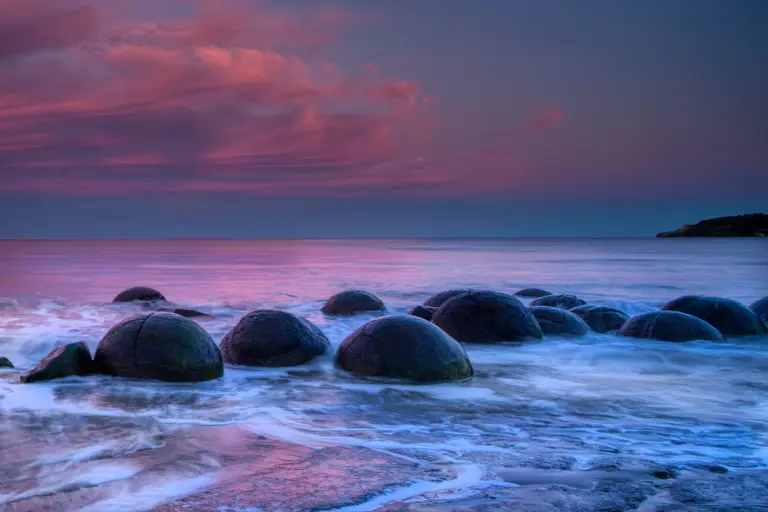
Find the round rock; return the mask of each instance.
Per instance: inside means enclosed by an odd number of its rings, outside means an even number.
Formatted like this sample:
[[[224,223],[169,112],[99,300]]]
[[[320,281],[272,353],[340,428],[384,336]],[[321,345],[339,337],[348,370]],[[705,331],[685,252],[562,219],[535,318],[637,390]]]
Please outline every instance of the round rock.
[[[620,327],[631,318],[624,312],[614,308],[603,306],[593,306],[586,304],[571,309],[570,312],[578,316],[593,330],[600,333],[616,332]]]
[[[434,313],[437,309],[436,307],[431,307],[427,306],[417,305],[408,312],[408,315],[415,316],[426,320],[430,322]]]
[[[327,299],[322,308],[323,313],[329,315],[351,315],[362,312],[371,311],[384,311],[385,307],[382,301],[374,295],[368,292],[357,290],[348,290],[336,294]]]
[[[768,330],[768,296],[763,298],[756,301],[749,306],[749,309],[757,315],[759,319],[763,322],[765,328]]]
[[[694,316],[674,311],[656,311],[639,315],[631,318],[620,328],[617,334],[622,336],[645,339],[651,339],[672,342],[682,342],[698,340],[723,341],[723,336],[716,328],[704,321]]]
[[[529,309],[536,319],[543,333],[551,335],[574,336],[581,336],[587,334],[591,328],[578,316],[568,311],[558,308],[543,306],[536,306]]]
[[[441,328],[456,340],[465,342],[490,343],[508,341],[522,341],[528,339],[541,339],[543,334],[538,323],[528,308],[518,298],[503,293],[487,291],[476,291],[455,296],[444,303],[434,314],[432,320],[434,324]]]
[[[514,293],[515,296],[534,298],[538,298],[550,295],[552,295],[552,293],[548,291],[538,288],[525,288]]]
[[[166,300],[162,294],[156,290],[148,287],[142,287],[140,286],[127,289],[123,291],[114,298],[112,302],[152,301]]]
[[[765,328],[756,314],[741,303],[733,300],[717,297],[688,295],[676,299],[662,306],[661,310],[676,311],[692,315],[705,321],[717,329],[725,336],[745,336],[765,333]]]
[[[392,315],[370,321],[351,333],[340,345],[336,354],[336,362],[341,368],[361,376],[397,378],[420,382],[431,382],[467,379],[473,375],[473,369],[467,354],[459,343],[437,327],[425,320],[414,316],[404,315]]]
[[[94,356],[94,364],[98,372],[109,375],[139,379],[148,379],[172,382],[191,382],[211,380],[222,376],[223,372],[222,358],[218,348],[206,331],[195,322],[174,313],[162,312],[155,312],[150,314],[131,317],[116,324],[100,341]]]
[[[327,352],[330,348],[330,342],[321,330],[307,320],[287,312],[275,310],[257,310],[247,314],[225,336],[219,344],[225,363],[249,366],[265,366],[274,367],[299,365]]]
[[[557,295],[549,295],[538,298],[531,302],[531,306],[542,306],[555,307],[568,310],[578,306],[586,304],[586,302],[573,295],[563,294],[559,294]]]
[[[471,289],[450,289],[438,293],[428,298],[422,305],[435,308],[438,308],[444,304],[448,300],[455,296],[474,291]]]

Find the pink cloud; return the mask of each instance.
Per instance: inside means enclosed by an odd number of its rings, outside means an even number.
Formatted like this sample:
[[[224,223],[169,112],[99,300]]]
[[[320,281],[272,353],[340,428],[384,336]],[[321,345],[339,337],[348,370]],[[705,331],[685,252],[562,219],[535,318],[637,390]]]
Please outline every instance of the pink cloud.
[[[551,131],[561,123],[564,117],[564,111],[561,107],[555,106],[549,106],[538,109],[533,118],[529,120],[521,127],[521,131],[527,133],[534,133]]]

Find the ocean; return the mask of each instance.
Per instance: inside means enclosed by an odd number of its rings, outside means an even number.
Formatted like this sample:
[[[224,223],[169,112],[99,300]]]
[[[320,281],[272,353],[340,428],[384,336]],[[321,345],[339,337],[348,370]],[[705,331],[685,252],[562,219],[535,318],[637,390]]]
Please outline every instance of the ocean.
[[[521,345],[465,345],[476,374],[470,382],[421,385],[351,376],[334,367],[331,354],[292,369],[227,367],[222,379],[198,384],[172,384],[94,376],[20,385],[17,378],[55,347],[82,340],[94,351],[101,337],[121,318],[144,311],[139,304],[111,304],[112,298],[124,288],[141,285],[158,289],[173,303],[214,315],[197,321],[217,342],[249,310],[274,307],[307,317],[326,333],[334,346],[374,315],[329,318],[319,312],[324,299],[341,289],[363,289],[379,295],[391,313],[404,313],[436,292],[450,288],[481,288],[511,293],[527,286],[574,294],[592,304],[613,306],[633,315],[653,310],[683,294],[716,295],[749,303],[768,294],[768,239],[328,240],[102,240],[0,241],[0,356],[8,357],[17,368],[0,372],[0,510],[112,511],[167,510],[253,511],[356,510],[689,510],[699,506],[746,507],[739,510],[765,510],[768,482],[768,336],[715,342],[663,343],[593,333],[578,339],[552,337]]]

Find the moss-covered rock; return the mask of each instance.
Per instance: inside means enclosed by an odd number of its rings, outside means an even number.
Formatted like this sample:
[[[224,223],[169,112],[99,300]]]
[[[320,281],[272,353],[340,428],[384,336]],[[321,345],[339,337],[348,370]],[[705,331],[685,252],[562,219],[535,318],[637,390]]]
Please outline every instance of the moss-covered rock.
[[[14,368],[14,366],[10,360],[8,358],[4,357],[0,357],[0,368]]]

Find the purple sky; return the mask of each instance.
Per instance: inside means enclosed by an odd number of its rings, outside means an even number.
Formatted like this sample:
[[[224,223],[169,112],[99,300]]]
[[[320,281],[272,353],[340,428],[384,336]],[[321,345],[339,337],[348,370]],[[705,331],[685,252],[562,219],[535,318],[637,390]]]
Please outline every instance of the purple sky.
[[[708,217],[768,210],[768,5],[760,0],[667,2],[459,0],[297,1],[0,0],[0,217],[0,237],[603,236],[645,236]]]

